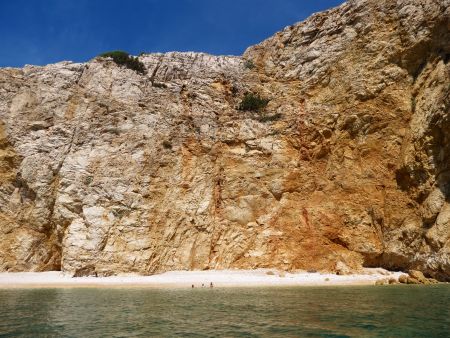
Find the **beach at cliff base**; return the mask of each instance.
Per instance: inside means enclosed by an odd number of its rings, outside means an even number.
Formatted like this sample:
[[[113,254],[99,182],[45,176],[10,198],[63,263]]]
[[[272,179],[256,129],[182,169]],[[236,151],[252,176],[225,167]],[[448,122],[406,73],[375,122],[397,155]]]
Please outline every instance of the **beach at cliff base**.
[[[40,272],[8,272],[0,273],[0,288],[47,288],[70,287],[113,287],[180,288],[209,288],[212,282],[212,287],[250,287],[297,286],[374,285],[378,280],[387,279],[398,279],[402,272],[393,272],[378,268],[366,269],[360,274],[338,275],[330,273],[308,272],[284,272],[272,269],[244,270],[218,270],[196,271],[174,271],[148,276],[132,275],[131,274],[105,277],[73,277],[60,271]]]

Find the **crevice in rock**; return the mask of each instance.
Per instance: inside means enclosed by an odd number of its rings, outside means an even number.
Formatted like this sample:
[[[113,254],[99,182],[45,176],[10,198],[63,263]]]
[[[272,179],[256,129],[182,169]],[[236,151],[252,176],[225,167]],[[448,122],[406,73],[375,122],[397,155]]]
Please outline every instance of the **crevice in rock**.
[[[161,57],[158,61],[158,62],[155,67],[150,77],[150,81],[152,85],[153,86],[155,82],[155,79],[156,75],[162,64],[163,60]]]

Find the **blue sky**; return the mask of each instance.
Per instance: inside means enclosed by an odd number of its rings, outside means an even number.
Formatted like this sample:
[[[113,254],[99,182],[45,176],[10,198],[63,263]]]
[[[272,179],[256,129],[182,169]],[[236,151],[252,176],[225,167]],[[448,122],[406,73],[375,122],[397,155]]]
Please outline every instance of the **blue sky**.
[[[163,0],[0,0],[0,67],[33,64],[41,65],[65,60],[86,61],[102,52],[112,50],[125,50],[135,55],[140,52],[199,51],[215,54],[240,55],[249,46],[259,42],[285,27],[306,18],[311,14],[340,4],[344,0]]]

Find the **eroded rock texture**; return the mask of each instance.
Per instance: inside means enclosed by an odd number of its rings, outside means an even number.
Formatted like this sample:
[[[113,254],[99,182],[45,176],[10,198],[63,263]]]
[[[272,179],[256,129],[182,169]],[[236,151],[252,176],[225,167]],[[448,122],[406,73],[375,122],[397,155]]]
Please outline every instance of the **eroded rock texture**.
[[[221,57],[192,53],[147,54],[140,57],[148,72],[144,76],[102,58],[84,64],[60,63],[43,67],[27,66],[22,69],[0,69],[0,270],[12,271],[61,269],[75,275],[106,275],[127,272],[146,274],[169,270],[275,267],[282,269],[330,270],[376,266],[398,269],[416,268],[442,280],[450,276],[450,131],[449,93],[450,75],[450,0],[362,0],[349,2],[290,27],[246,51],[243,57]],[[260,112],[247,112],[236,109],[247,91],[271,99],[267,107]]]

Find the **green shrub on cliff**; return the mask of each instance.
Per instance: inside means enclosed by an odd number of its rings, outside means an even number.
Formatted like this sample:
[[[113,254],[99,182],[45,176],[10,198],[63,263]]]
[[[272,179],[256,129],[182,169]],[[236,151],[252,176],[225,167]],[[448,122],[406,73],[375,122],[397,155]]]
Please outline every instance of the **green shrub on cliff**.
[[[257,94],[250,93],[246,93],[240,104],[238,109],[244,111],[259,111],[264,108],[266,107],[270,100],[265,98],[263,98]]]
[[[144,64],[140,61],[139,61],[137,57],[134,57],[123,51],[109,51],[111,52],[106,52],[99,55],[99,57],[105,58],[108,57],[112,58],[112,59],[117,65],[124,66],[137,72],[138,73],[143,74],[147,73]]]

